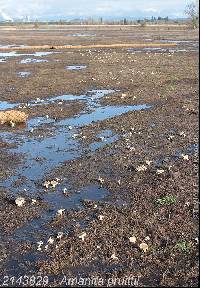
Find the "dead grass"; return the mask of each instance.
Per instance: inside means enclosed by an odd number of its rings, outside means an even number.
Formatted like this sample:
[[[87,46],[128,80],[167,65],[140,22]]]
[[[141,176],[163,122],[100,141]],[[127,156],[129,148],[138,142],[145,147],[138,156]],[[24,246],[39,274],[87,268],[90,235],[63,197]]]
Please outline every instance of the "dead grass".
[[[84,45],[78,45],[70,46],[72,45],[64,46],[59,46],[43,45],[37,46],[17,47],[10,47],[4,48],[6,47],[0,47],[0,51],[2,50],[6,51],[19,50],[23,50],[46,49],[83,49],[102,48],[127,48],[154,47],[166,47],[177,46],[177,44],[175,43],[155,43],[149,42],[151,43],[132,43],[134,44],[128,43],[124,43],[108,44],[104,44]]]
[[[8,111],[3,111],[1,112],[0,110],[0,123],[3,124],[19,123],[23,123],[27,121],[28,116],[25,112],[21,112],[16,110],[10,110]]]

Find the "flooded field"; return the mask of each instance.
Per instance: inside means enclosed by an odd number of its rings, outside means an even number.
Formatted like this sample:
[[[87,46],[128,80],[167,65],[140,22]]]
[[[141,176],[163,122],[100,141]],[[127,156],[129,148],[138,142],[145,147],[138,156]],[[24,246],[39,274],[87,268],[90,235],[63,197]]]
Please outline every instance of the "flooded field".
[[[86,277],[103,279],[101,284],[92,286],[105,286],[113,278],[139,280],[139,287],[189,286],[196,287],[198,283],[198,169],[198,32],[177,26],[169,28],[135,27],[72,27],[64,29],[2,30],[0,34],[0,71],[1,75],[0,90],[0,220],[0,262],[1,286],[23,286],[24,276],[42,277],[42,283],[27,283],[31,286],[66,286],[62,279]],[[76,49],[30,49],[35,45],[65,46],[67,42],[72,46],[82,45]],[[150,43],[152,47],[134,47],[137,43]],[[118,47],[124,43],[133,44],[133,47]],[[27,121],[16,121],[22,114]]]

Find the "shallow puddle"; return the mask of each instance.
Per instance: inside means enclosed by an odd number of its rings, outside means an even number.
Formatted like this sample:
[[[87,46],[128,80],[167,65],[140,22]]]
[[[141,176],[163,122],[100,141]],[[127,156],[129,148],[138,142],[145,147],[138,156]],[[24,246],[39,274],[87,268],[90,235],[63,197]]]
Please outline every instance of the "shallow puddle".
[[[0,52],[0,57],[14,57],[29,56],[33,56],[38,57],[47,56],[53,54],[57,54],[61,52],[54,52],[52,51],[53,52],[46,51],[48,52],[44,51],[41,51],[40,53],[40,51],[32,53],[18,53],[15,51],[12,51],[8,52]]]
[[[26,225],[22,227],[17,229],[12,236],[13,239],[21,239],[30,241],[35,242],[45,236],[46,237],[56,233],[56,228],[52,229],[48,226],[44,226],[56,218],[56,214],[59,209],[71,210],[72,209],[83,209],[83,200],[87,200],[97,202],[102,201],[106,201],[106,197],[110,194],[106,188],[102,188],[97,185],[91,185],[86,187],[85,187],[69,196],[68,197],[63,194],[61,190],[59,191],[55,191],[53,190],[44,195],[43,200],[50,205],[50,209],[44,214],[39,218],[31,221]],[[66,233],[68,231],[62,231]]]
[[[8,262],[6,264],[6,268],[5,266],[6,271],[6,275],[10,276],[10,278],[10,279],[14,279],[12,277],[16,277],[14,282],[18,279],[18,283],[13,283],[13,285],[10,281],[9,286],[10,287],[24,287],[26,286],[21,283],[20,285],[20,276],[23,275],[25,277],[23,279],[26,281],[26,275],[35,275],[35,274],[37,270],[37,266],[36,264],[38,260],[43,261],[48,259],[46,255],[42,254],[37,251],[33,253],[27,252],[19,257],[18,255],[12,255]],[[33,286],[34,280],[36,284],[40,282],[38,281],[37,283],[37,275],[34,279],[33,277],[32,287],[37,286]],[[24,283],[28,283],[29,282],[24,282]],[[40,284],[37,285],[40,286]]]
[[[104,201],[110,192],[104,188],[99,188],[99,185],[92,185],[81,189],[78,193],[74,193],[68,197],[64,195],[63,189],[69,185],[68,180],[64,178],[57,186],[55,190],[50,189],[46,190],[43,186],[44,180],[48,179],[48,175],[52,174],[54,169],[62,164],[66,161],[75,159],[88,153],[92,153],[101,148],[118,140],[118,135],[114,134],[112,130],[104,130],[96,135],[98,141],[94,142],[89,145],[89,150],[85,148],[81,141],[83,136],[80,132],[80,128],[97,121],[102,121],[132,111],[136,111],[150,109],[151,105],[119,106],[101,106],[99,100],[104,96],[116,91],[113,90],[93,90],[84,95],[77,96],[71,95],[63,95],[44,100],[45,102],[74,100],[77,99],[85,101],[87,105],[87,110],[76,116],[58,121],[41,117],[29,120],[25,131],[18,130],[16,133],[9,132],[2,132],[0,135],[4,141],[17,144],[17,148],[8,149],[11,152],[24,155],[23,161],[16,170],[14,175],[4,181],[3,186],[8,188],[15,198],[14,194],[20,195],[22,191],[26,191],[26,196],[35,199],[39,196],[44,201],[50,205],[50,209],[42,213],[42,217],[27,222],[25,226],[16,230],[10,238],[16,240],[27,240],[35,243],[41,240],[47,240],[47,236],[50,236],[58,232],[55,228],[51,229],[48,224],[53,220],[58,209],[82,209],[82,200]],[[53,136],[45,137],[35,137],[29,129],[41,129],[45,126],[45,130],[54,131]],[[18,185],[14,185],[15,181],[22,179],[22,176],[25,180]],[[36,252],[30,252],[30,258]],[[34,261],[40,259],[37,255]],[[4,105],[0,102],[3,108],[9,104]],[[34,105],[40,104],[35,102],[30,105]],[[63,232],[67,233],[67,227]],[[15,103],[9,105],[20,105]]]
[[[164,43],[168,43],[177,44],[177,46],[176,47],[170,46],[166,48],[161,46],[162,47],[152,47],[134,48],[130,48],[126,50],[129,52],[135,53],[148,52],[165,53],[184,52],[198,52],[199,50],[199,45],[198,41],[182,40],[159,40],[159,42]],[[151,40],[152,39],[146,39],[147,42]],[[157,42],[157,40],[153,40],[153,42]]]
[[[105,95],[115,92],[115,90],[94,90],[88,91],[88,93],[84,95],[78,95],[66,94],[49,98],[42,99],[38,98],[39,99],[29,101],[24,104],[25,103],[12,103],[5,101],[0,101],[0,110],[5,110],[10,108],[19,107],[25,105],[29,107],[31,107],[41,105],[45,105],[52,104],[56,102],[58,102],[62,105],[62,101],[71,101],[75,100],[88,102],[87,103],[89,108],[94,107],[97,105],[97,101]],[[28,122],[30,123],[34,123],[44,122],[46,123],[45,119],[41,117],[38,118],[34,119],[33,119]]]
[[[198,45],[199,42],[194,40],[174,40],[166,39],[163,39],[159,40],[159,42],[168,43],[184,44],[191,44],[195,46]]]
[[[13,103],[5,101],[0,101],[0,111],[3,110],[11,109],[17,107],[18,105],[18,103]]]
[[[25,78],[31,75],[31,72],[27,72],[23,71],[25,72],[18,72],[17,75],[22,78]]]
[[[76,66],[70,65],[72,66],[67,66],[66,69],[69,70],[80,70],[85,69],[88,67],[85,65]]]
[[[86,101],[88,105],[88,109],[92,111],[88,113],[83,111],[81,115],[56,121],[50,119],[39,117],[28,121],[27,130],[29,131],[33,129],[42,128],[45,124],[45,130],[48,129],[53,130],[53,137],[34,138],[30,133],[23,134],[5,133],[7,132],[1,133],[2,138],[6,141],[13,143],[17,143],[19,146],[14,149],[9,150],[17,154],[21,153],[25,155],[24,163],[16,170],[16,175],[6,180],[4,184],[6,187],[10,187],[14,181],[24,176],[27,177],[27,182],[23,184],[21,188],[25,188],[28,187],[30,192],[34,193],[35,189],[35,181],[40,180],[57,166],[61,164],[65,161],[74,159],[81,156],[85,153],[84,147],[81,146],[79,137],[79,128],[97,121],[102,121],[132,111],[136,111],[150,109],[151,105],[119,106],[107,106],[103,107],[98,103],[99,99],[108,94],[114,92],[114,90],[92,90],[94,91],[89,91],[87,95],[75,96],[74,97],[80,97]],[[94,151],[103,146],[117,140],[117,135],[113,135],[100,143],[94,143],[90,145],[90,150]],[[18,189],[11,188],[13,192],[17,192]],[[74,98],[68,95],[70,100]],[[71,126],[72,130],[67,129]],[[44,159],[39,162],[38,159]],[[54,100],[58,98],[55,96]]]
[[[96,35],[97,34],[93,34],[87,33],[88,34],[84,33],[86,34],[74,33],[76,34],[68,34],[65,36],[79,37],[95,37]]]
[[[15,51],[11,51],[9,52],[0,52],[0,57],[3,57],[1,58],[0,59],[0,63],[5,63],[8,58],[15,57],[30,56],[39,57],[48,56],[48,55],[61,53],[62,52],[46,51],[39,51],[32,53],[19,53]],[[21,64],[32,63],[48,62],[48,60],[42,59],[35,59],[27,58],[29,59],[24,59],[20,61]]]
[[[13,184],[12,182],[23,176],[28,178],[26,183],[20,188],[26,188],[27,184],[29,187],[29,191],[34,193],[35,189],[34,181],[41,179],[54,168],[65,161],[75,159],[85,153],[83,148],[76,137],[73,135],[78,135],[78,131],[76,129],[83,126],[88,125],[95,121],[101,121],[112,118],[112,117],[121,115],[126,112],[147,109],[151,106],[143,105],[137,105],[139,106],[99,107],[89,114],[83,114],[79,116],[65,119],[54,123],[56,130],[56,134],[51,137],[35,139],[23,135],[13,138],[13,134],[7,133],[2,135],[5,140],[11,142],[20,144],[18,148],[12,149],[9,151],[16,153],[21,153],[25,154],[25,159],[24,163],[17,171],[18,176],[14,176],[6,180],[4,184],[8,187]],[[90,148],[93,152],[97,149],[107,144],[117,140],[117,136],[115,135],[100,143],[95,143],[91,144]],[[75,128],[72,130],[68,130],[69,125]],[[45,159],[41,161],[36,160],[39,158]],[[16,190],[12,187],[13,192]],[[37,123],[33,124],[37,126]]]
[[[159,168],[163,167],[164,163],[166,163],[171,160],[172,161],[180,161],[178,160],[182,159],[182,155],[192,155],[196,153],[198,154],[199,148],[198,142],[190,145],[184,149],[179,149],[173,154],[167,157],[165,156],[161,157],[155,161],[155,165],[158,169]]]
[[[44,59],[40,59],[26,58],[28,59],[24,59],[20,61],[20,64],[24,64],[35,63],[41,63],[50,62],[48,60]]]
[[[51,137],[35,139],[34,137],[31,138],[29,133],[24,135],[23,134],[16,135],[12,133],[1,133],[3,138],[7,141],[17,143],[20,145],[16,148],[11,150],[11,152],[18,153],[22,153],[26,155],[24,163],[18,170],[17,173],[19,177],[26,176],[31,182],[40,179],[57,166],[65,161],[73,159],[78,157],[84,153],[84,150],[75,136],[79,134],[77,129],[86,125],[88,125],[94,122],[101,121],[132,111],[136,111],[150,109],[151,105],[120,106],[100,106],[99,99],[108,94],[114,92],[114,90],[92,90],[94,91],[89,91],[87,95],[76,96],[70,95],[63,95],[46,100],[49,101],[54,101],[64,99],[72,100],[81,99],[87,102],[87,109],[92,110],[89,112],[84,112],[80,115],[74,117],[63,119],[55,122],[53,119],[47,119],[40,117],[28,121],[27,130],[42,128],[43,124],[50,125],[44,129],[54,129],[55,134]],[[116,139],[116,136],[112,136],[99,143],[93,143],[90,148],[94,151],[103,145],[110,143]],[[15,178],[16,181],[17,175],[7,180],[6,186],[9,186]],[[38,157],[45,160],[37,162]],[[66,127],[71,127],[75,129],[70,130]],[[6,103],[2,106],[4,107],[9,104]],[[99,137],[105,137],[103,135]]]
[[[112,106],[98,107],[92,112],[88,114],[83,114],[78,117],[74,118],[65,119],[60,121],[58,125],[68,125],[80,127],[86,125],[88,125],[94,122],[106,120],[112,118],[116,116],[119,116],[125,113],[132,111],[138,111],[148,109],[152,107],[149,105],[144,104],[144,105],[124,106]]]
[[[98,141],[96,141],[91,144],[90,143],[89,149],[93,151],[94,151],[101,148],[106,145],[111,144],[119,139],[119,136],[114,134],[113,133],[111,130],[104,130],[104,131],[96,135],[96,138],[100,140]]]
[[[26,45],[22,44],[16,45],[18,44],[10,44],[6,45],[0,45],[0,48],[7,48],[20,47],[29,47]]]

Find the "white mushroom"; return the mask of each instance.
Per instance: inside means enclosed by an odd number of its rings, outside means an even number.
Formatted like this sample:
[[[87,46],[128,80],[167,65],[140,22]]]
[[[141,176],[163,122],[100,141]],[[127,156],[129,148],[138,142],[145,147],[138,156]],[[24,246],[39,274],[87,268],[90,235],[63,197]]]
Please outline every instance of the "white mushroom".
[[[52,237],[50,237],[47,242],[50,244],[53,244],[54,242],[54,238]]]
[[[162,169],[157,169],[156,173],[159,174],[159,175],[164,173],[165,171]]]
[[[103,215],[99,215],[98,218],[101,222],[104,218],[104,216]]]
[[[119,259],[115,254],[114,252],[111,256],[111,259],[114,260],[118,260]]]
[[[66,195],[68,194],[67,189],[68,188],[64,188],[63,190],[63,194]]]
[[[143,242],[143,244],[142,242],[139,246],[142,251],[146,253],[148,250],[149,249],[147,244]]]
[[[145,161],[148,166],[150,166],[152,162],[153,161],[147,160]]]
[[[129,242],[132,243],[134,243],[135,244],[137,240],[135,236],[133,236],[129,238]]]
[[[182,159],[188,161],[189,160],[189,156],[187,155],[181,154],[181,158],[184,158]]]
[[[57,239],[61,240],[62,236],[63,238],[64,233],[62,232],[58,232],[57,237]]]
[[[182,131],[178,134],[181,136],[185,138],[186,136],[185,132],[183,131]]]
[[[37,242],[38,247],[37,248],[38,252],[39,251],[43,250],[41,248],[42,244],[43,246],[43,241],[38,241],[40,242]]]
[[[145,241],[149,241],[150,239],[149,235],[148,237],[147,235],[145,238]]]
[[[19,197],[15,199],[15,201],[16,205],[20,207],[24,205],[25,203],[25,198],[21,197]]]
[[[15,121],[14,123],[11,119],[10,123],[11,127],[14,127],[15,125]]]
[[[104,185],[102,184],[106,181],[101,177],[99,176],[98,180],[101,185]]]
[[[34,206],[37,202],[37,200],[36,199],[32,199],[32,203]]]
[[[63,212],[66,210],[64,209],[59,209],[57,212],[57,216],[61,216],[62,218]]]
[[[146,169],[148,168],[144,165],[140,165],[142,166],[139,166],[135,169],[139,172],[148,170]]]
[[[77,237],[82,240],[83,241],[84,241],[87,234],[85,233],[87,232],[84,232]]]
[[[57,180],[53,180],[50,182],[52,187],[54,188],[58,185],[58,181]]]
[[[168,140],[170,140],[170,141],[176,136],[171,135],[169,137],[168,135]]]
[[[48,189],[50,184],[51,184],[50,181],[45,181],[43,185],[44,187]]]

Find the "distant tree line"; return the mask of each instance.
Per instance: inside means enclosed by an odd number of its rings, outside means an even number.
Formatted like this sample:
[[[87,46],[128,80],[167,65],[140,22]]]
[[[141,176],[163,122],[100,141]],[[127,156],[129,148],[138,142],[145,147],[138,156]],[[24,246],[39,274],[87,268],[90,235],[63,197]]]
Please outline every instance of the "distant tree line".
[[[34,28],[38,28],[42,25],[46,24],[47,25],[137,25],[144,26],[149,23],[150,24],[168,23],[166,22],[175,23],[173,22],[178,23],[180,22],[176,20],[170,20],[168,16],[164,17],[159,16],[157,17],[152,16],[151,18],[147,18],[143,19],[133,20],[129,18],[125,18],[117,20],[113,20],[103,19],[103,17],[97,18],[99,19],[90,17],[86,19],[77,19],[69,20],[61,19],[57,21],[41,21],[37,20],[33,21],[26,21],[27,19],[26,17],[24,21],[9,22],[9,25],[17,25],[30,24],[34,25]],[[1,24],[7,24],[2,22]]]

